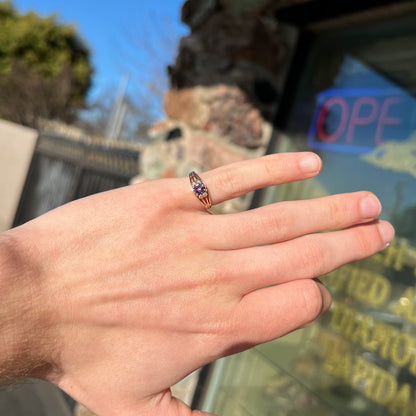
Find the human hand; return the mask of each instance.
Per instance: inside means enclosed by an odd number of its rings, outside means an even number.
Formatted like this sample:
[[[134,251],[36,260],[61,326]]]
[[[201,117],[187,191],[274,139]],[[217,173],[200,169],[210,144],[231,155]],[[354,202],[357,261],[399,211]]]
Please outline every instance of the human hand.
[[[56,384],[99,416],[143,416],[198,415],[170,395],[170,387],[194,370],[216,359],[277,338],[314,322],[330,307],[330,295],[323,285],[314,279],[346,263],[367,257],[383,249],[393,238],[393,229],[388,223],[375,220],[381,209],[378,200],[368,192],[338,195],[312,200],[278,203],[242,213],[225,215],[209,215],[193,194],[187,178],[154,181],[115,190],[70,203],[9,232],[9,237],[25,265],[24,269],[33,286],[29,291],[36,315],[30,327],[44,335],[32,349],[42,351],[36,359],[48,363],[33,373]],[[322,169],[320,159],[310,152],[272,155],[219,168],[201,175],[209,189],[214,204],[242,195],[255,189],[313,177]]]

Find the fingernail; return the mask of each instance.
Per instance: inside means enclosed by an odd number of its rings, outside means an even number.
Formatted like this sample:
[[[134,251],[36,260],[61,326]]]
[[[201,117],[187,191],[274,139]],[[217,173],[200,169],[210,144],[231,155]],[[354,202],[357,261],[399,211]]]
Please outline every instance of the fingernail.
[[[305,173],[314,173],[320,170],[321,166],[321,161],[319,157],[317,155],[313,154],[307,154],[309,155],[305,156],[300,160],[299,165],[301,170]]]
[[[378,228],[382,239],[386,246],[394,239],[395,232],[393,227],[390,223],[383,221],[378,224]]]
[[[381,204],[377,197],[371,194],[370,194],[366,196],[360,201],[360,205],[362,218],[367,219],[371,219],[375,218],[380,214],[381,210]]]

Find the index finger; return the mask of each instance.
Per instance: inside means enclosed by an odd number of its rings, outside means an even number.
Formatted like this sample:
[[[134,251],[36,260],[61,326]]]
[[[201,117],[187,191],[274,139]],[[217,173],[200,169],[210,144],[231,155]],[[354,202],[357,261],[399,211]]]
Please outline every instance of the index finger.
[[[213,205],[241,196],[252,191],[266,187],[310,178],[316,176],[321,170],[322,166],[322,162],[317,154],[309,152],[300,152],[296,153],[283,153],[268,155],[260,158],[242,161],[218,168],[200,175],[208,188],[210,193]]]

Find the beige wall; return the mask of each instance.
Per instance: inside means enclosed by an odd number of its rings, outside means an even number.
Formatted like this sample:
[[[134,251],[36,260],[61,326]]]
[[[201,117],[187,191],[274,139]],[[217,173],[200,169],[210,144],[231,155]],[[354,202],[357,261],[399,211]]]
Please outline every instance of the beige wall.
[[[19,202],[37,140],[38,134],[36,130],[24,127],[0,119],[0,232],[9,229],[12,225]]]

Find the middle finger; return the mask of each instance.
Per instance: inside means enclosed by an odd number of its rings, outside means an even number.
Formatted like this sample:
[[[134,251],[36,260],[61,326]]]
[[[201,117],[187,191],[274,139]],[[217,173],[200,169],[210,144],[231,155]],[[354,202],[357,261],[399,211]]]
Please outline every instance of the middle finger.
[[[311,200],[297,201],[290,201],[277,203],[241,213],[212,216],[205,218],[208,222],[204,228],[204,235],[209,248],[220,250],[238,249],[285,241],[303,235],[317,232],[349,227],[353,225],[371,221],[380,214],[381,208],[379,200],[370,192],[357,192],[348,194],[340,194]]]

